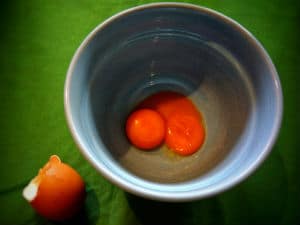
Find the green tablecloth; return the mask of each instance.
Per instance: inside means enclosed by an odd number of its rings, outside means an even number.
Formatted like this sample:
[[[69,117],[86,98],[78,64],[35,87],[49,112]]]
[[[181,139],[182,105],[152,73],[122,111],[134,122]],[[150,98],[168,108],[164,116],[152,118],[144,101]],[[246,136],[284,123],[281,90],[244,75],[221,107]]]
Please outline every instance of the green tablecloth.
[[[46,162],[51,154],[57,154],[66,162],[75,167],[84,178],[88,186],[88,198],[86,204],[86,215],[81,215],[75,222],[85,224],[123,225],[128,224],[250,224],[300,224],[300,183],[299,179],[300,145],[297,139],[300,122],[298,115],[300,102],[297,88],[300,81],[300,45],[300,5],[298,0],[275,0],[271,1],[257,0],[193,0],[189,2],[215,9],[238,21],[255,35],[267,49],[276,66],[282,82],[284,97],[284,115],[282,127],[276,146],[267,161],[247,180],[231,190],[211,198],[194,202],[173,204],[156,202],[142,199],[128,194],[110,183],[101,176],[86,162],[77,149],[66,126],[63,105],[63,90],[66,70],[74,52],[85,36],[98,24],[108,17],[126,8],[151,2],[146,0],[135,1],[123,0],[50,0],[46,1],[38,0],[11,1],[1,2],[0,11],[0,66],[0,151],[0,224],[54,224],[37,216],[21,196],[21,192],[25,184],[36,174],[38,169]]]

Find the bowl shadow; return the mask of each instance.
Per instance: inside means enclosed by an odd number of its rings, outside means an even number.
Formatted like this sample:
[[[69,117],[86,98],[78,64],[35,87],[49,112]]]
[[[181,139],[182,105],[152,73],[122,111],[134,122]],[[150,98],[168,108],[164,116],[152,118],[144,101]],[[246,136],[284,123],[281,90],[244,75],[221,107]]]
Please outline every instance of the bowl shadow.
[[[145,198],[138,197],[131,194],[127,194],[126,196],[130,207],[134,212],[138,220],[142,225],[159,224],[185,225],[218,224],[224,224],[224,219],[222,211],[221,206],[217,197],[214,197],[197,201],[181,203],[170,203],[144,199]]]

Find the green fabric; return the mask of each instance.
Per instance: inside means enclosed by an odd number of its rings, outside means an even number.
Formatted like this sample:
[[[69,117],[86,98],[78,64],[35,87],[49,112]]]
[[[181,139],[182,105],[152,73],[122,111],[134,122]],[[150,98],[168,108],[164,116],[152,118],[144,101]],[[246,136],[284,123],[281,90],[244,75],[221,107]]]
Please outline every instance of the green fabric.
[[[275,0],[271,1],[257,0],[190,0],[189,2],[215,9],[238,21],[258,38],[268,51],[276,66],[282,82],[284,97],[284,118],[279,138],[269,158],[249,179],[232,189],[215,197],[188,203],[163,203],[146,200],[127,194],[100,176],[81,155],[74,144],[66,125],[63,106],[63,91],[65,76],[69,63],[74,52],[86,35],[98,24],[113,14],[130,7],[151,2],[146,0],[135,1],[123,0],[27,0],[21,1],[13,0],[0,3],[0,101],[1,105],[0,116],[0,151],[0,225],[13,224],[55,224],[36,215],[29,205],[21,196],[21,192],[26,183],[36,174],[38,169],[46,162],[51,154],[58,154],[62,160],[75,167],[84,178],[88,187],[88,197],[86,203],[86,213],[79,216],[72,224],[103,224],[107,225],[146,224],[254,224],[300,224],[300,215],[299,211],[300,195],[299,167],[300,163],[300,143],[296,140],[300,123],[298,115],[300,102],[297,88],[300,81],[300,57],[298,52],[300,48],[300,5],[298,0]]]

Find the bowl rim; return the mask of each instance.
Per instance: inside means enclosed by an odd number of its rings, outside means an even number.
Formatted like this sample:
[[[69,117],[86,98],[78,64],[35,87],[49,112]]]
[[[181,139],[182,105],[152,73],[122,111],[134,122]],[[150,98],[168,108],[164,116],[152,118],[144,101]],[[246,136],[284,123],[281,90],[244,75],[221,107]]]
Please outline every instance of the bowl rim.
[[[109,181],[126,191],[133,194],[155,200],[174,202],[190,201],[209,197],[225,191],[243,181],[257,169],[270,153],[275,143],[279,133],[282,121],[283,111],[283,98],[282,89],[279,77],[275,67],[269,55],[260,42],[246,29],[236,21],[221,13],[209,8],[189,3],[169,2],[161,2],[157,3],[150,3],[137,6],[124,10],[111,16],[95,27],[85,38],[75,52],[68,67],[64,88],[64,108],[66,121],[74,141],[81,153],[88,162]],[[269,68],[271,69],[272,80],[274,80],[277,103],[275,123],[271,134],[266,146],[259,157],[245,170],[237,176],[222,185],[211,187],[205,191],[167,192],[144,188],[133,183],[123,178],[109,170],[103,163],[96,161],[89,151],[85,150],[86,146],[79,135],[76,128],[70,106],[70,87],[74,69],[81,54],[95,35],[105,27],[118,18],[137,11],[154,8],[161,8],[163,7],[171,7],[191,9],[207,14],[226,23],[232,27],[236,28],[246,38],[251,41],[265,58]]]

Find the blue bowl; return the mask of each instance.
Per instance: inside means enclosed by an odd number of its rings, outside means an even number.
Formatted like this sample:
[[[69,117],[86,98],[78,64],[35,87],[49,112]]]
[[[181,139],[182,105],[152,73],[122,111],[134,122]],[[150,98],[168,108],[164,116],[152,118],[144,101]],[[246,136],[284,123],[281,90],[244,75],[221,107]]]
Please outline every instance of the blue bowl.
[[[228,17],[209,9],[189,4],[179,3],[156,3],[136,7],[122,12],[109,18],[93,30],[86,38],[75,53],[68,70],[65,86],[65,111],[68,124],[75,141],[84,156],[104,177],[125,190],[137,195],[153,199],[168,201],[188,201],[210,196],[230,188],[250,175],[263,161],[270,152],[279,131],[282,115],[282,93],[279,78],[270,58],[259,42],[243,27]],[[131,146],[126,137],[124,130],[124,124],[129,113],[138,103],[148,96],[162,90],[176,91],[190,97],[203,115],[206,127],[206,139],[202,148],[196,153],[186,158],[173,154],[164,146],[150,152],[140,151]]]

